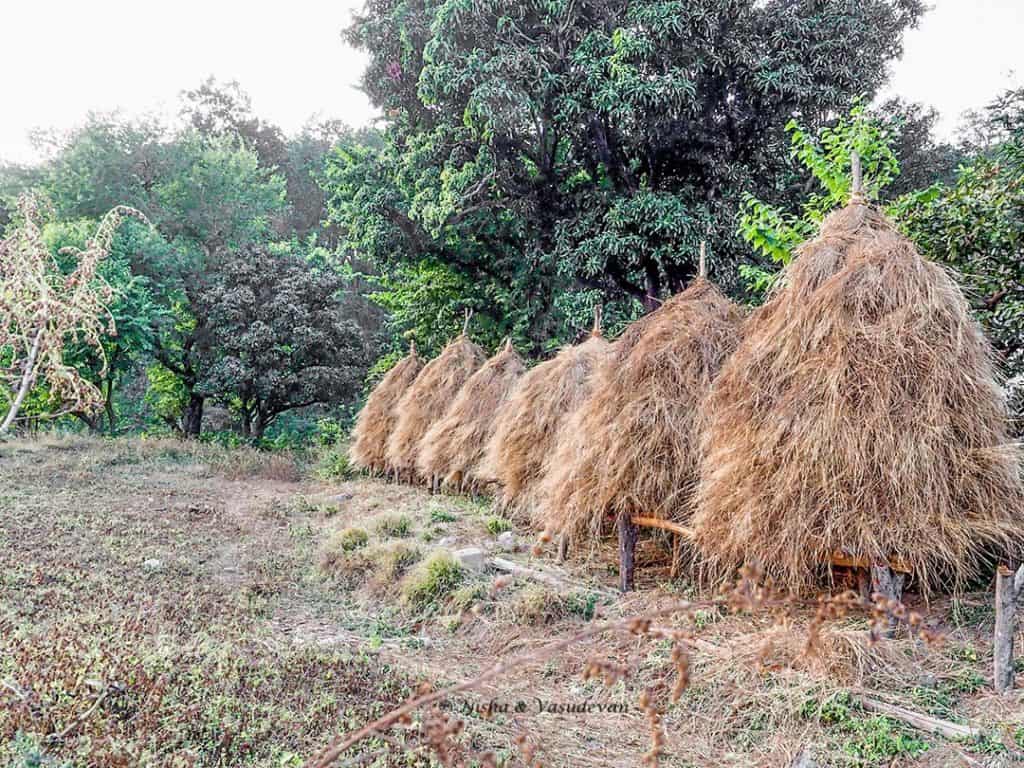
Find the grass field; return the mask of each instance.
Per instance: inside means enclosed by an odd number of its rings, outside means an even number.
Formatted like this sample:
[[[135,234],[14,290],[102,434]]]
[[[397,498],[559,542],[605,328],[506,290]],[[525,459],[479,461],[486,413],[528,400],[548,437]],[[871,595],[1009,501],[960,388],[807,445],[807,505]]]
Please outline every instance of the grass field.
[[[612,551],[580,553],[564,566],[531,553],[532,537],[492,511],[487,502],[443,496],[369,479],[321,480],[310,458],[153,441],[68,438],[0,444],[0,764],[20,766],[299,766],[335,734],[352,730],[410,697],[425,682],[436,688],[473,677],[494,663],[595,625],[700,594],[689,582],[668,583],[662,544],[649,540],[640,548],[640,592],[619,597]],[[647,713],[636,703],[644,690],[663,715],[663,766],[787,766],[806,748],[820,766],[997,766],[1024,761],[1024,697],[990,692],[991,598],[983,592],[917,607],[945,637],[936,648],[906,637],[870,645],[866,616],[852,615],[826,625],[814,655],[804,652],[812,609],[791,611],[787,617],[737,615],[717,607],[690,611],[665,623],[690,632],[690,684],[676,704],[669,700],[676,678],[671,642],[625,634],[582,638],[557,657],[517,665],[506,675],[449,702],[449,712],[465,719],[453,764],[478,765],[492,751],[500,764],[522,765],[525,750],[544,766],[622,766],[639,764],[652,739]],[[500,556],[553,577],[554,583],[466,571],[447,553],[472,544],[491,551],[507,529],[523,546]],[[412,732],[422,723],[418,714],[410,725],[355,747],[344,759],[379,766],[432,764]],[[981,737],[952,742],[862,710],[865,695],[980,730]],[[619,671],[610,687],[582,672],[597,657]],[[403,743],[420,752],[402,755]]]

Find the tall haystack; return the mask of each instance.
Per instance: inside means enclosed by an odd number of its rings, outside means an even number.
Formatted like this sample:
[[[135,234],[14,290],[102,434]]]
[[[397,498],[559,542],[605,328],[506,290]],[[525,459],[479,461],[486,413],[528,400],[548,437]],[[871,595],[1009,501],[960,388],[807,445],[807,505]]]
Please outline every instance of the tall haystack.
[[[411,386],[406,391],[397,404],[398,417],[388,441],[386,456],[388,464],[402,475],[415,476],[420,445],[422,439],[434,422],[441,418],[462,387],[484,362],[486,357],[482,349],[470,340],[465,330],[446,346],[438,357],[426,364]]]
[[[425,477],[435,476],[442,478],[443,483],[454,488],[479,490],[484,485],[477,471],[492,433],[496,414],[526,370],[523,362],[509,339],[497,353],[469,378],[441,419],[433,424],[420,443],[417,464],[418,472]]]
[[[1006,436],[1007,413],[988,345],[955,281],[940,267],[924,259],[882,214],[858,198],[827,218],[817,238],[801,247],[778,293],[749,319],[742,344],[719,375],[707,404],[708,419],[702,434],[702,466],[694,528],[710,574],[727,578],[743,563],[757,563],[778,583],[797,590],[814,582],[835,552],[882,562],[898,559],[911,566],[925,588],[942,583],[961,584],[975,574],[985,554],[995,548],[1017,547],[1024,532],[1024,510],[1017,452]]]
[[[354,465],[374,473],[383,473],[390,469],[386,457],[388,439],[394,428],[398,417],[397,405],[400,399],[413,383],[423,367],[423,360],[417,355],[415,342],[411,342],[409,354],[392,367],[371,392],[357,419],[353,430],[349,456]]]
[[[609,344],[601,335],[599,315],[589,338],[579,344],[565,347],[552,359],[538,365],[524,375],[507,401],[498,412],[483,464],[478,472],[484,479],[496,481],[500,487],[499,505],[516,518],[527,518],[534,513],[544,460],[551,452],[562,425],[590,394],[598,369],[608,356]]]
[[[702,402],[721,366],[738,343],[741,318],[738,309],[701,275],[684,291],[665,302],[658,310],[633,324],[613,346],[611,356],[590,396],[568,423],[549,462],[550,470],[544,482],[544,514],[549,532],[596,539],[605,535],[620,516],[646,516],[686,523],[692,515],[692,493],[698,469],[698,424]]]

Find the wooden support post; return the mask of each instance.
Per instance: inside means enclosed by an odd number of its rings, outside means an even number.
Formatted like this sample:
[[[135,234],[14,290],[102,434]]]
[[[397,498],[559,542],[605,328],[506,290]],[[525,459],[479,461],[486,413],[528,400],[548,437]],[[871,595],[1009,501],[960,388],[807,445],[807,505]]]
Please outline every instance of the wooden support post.
[[[901,574],[896,573],[886,564],[876,564],[871,565],[871,584],[872,594],[879,594],[887,599],[898,603],[902,601],[902,590],[905,577]],[[898,621],[893,615],[888,618],[888,629],[884,634],[888,637],[892,637],[895,633]]]
[[[997,570],[995,593],[995,625],[993,646],[994,656],[994,685],[997,692],[1001,693],[1011,690],[1014,684],[1014,645],[1017,628],[1016,614],[1017,604],[1024,589],[1024,565],[1016,568],[1009,564],[1000,564]]]
[[[557,551],[557,563],[564,563],[567,559],[569,544],[569,540],[567,534],[563,532],[559,536]]]
[[[670,571],[670,579],[674,580],[678,578],[681,558],[682,541],[683,537],[679,533],[673,534],[673,544],[672,559]]]
[[[617,522],[619,541],[620,573],[620,588],[622,592],[630,592],[634,586],[635,550],[639,529],[628,516],[620,515]]]

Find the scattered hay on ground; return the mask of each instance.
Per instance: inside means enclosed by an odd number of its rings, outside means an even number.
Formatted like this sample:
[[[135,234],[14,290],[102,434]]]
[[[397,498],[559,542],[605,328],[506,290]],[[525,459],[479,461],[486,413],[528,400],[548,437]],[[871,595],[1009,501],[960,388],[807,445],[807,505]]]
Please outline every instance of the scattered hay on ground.
[[[398,419],[397,404],[418,376],[424,364],[417,352],[413,341],[408,355],[400,360],[381,380],[370,394],[358,417],[352,433],[352,441],[349,454],[354,465],[373,473],[382,473],[390,469],[386,458],[388,441]]]
[[[484,479],[496,481],[500,487],[499,505],[521,520],[529,518],[534,512],[545,457],[549,454],[567,417],[576,410],[591,392],[597,370],[608,356],[609,344],[601,335],[600,327],[596,324],[589,338],[580,344],[563,348],[553,359],[540,364],[525,374],[497,415],[484,461],[478,472]]]
[[[448,344],[439,356],[426,365],[397,403],[398,417],[388,440],[386,458],[387,464],[402,475],[415,476],[418,456],[422,439],[432,424],[442,416],[463,385],[484,362],[485,356],[480,347],[473,343],[464,332]]]
[[[836,550],[878,560],[898,558],[910,564],[925,590],[938,584],[962,585],[976,575],[989,550],[1019,547],[1024,526],[1024,507],[1017,450],[1006,437],[1007,413],[987,343],[955,281],[940,267],[924,259],[880,212],[857,200],[826,219],[818,237],[804,246],[786,272],[784,287],[750,318],[743,343],[721,372],[707,404],[708,422],[702,438],[703,468],[695,520],[697,541],[711,575],[724,578],[745,562],[757,562],[776,582],[796,590],[810,586]]]
[[[593,391],[566,428],[550,458],[550,470],[545,482],[545,522],[548,532],[560,532],[574,539],[603,537],[619,515],[641,515],[687,522],[692,514],[692,493],[698,466],[698,422],[701,405],[719,368],[738,343],[741,317],[736,307],[703,277],[698,277],[686,290],[665,302],[658,310],[636,322],[613,346],[612,354]]]
[[[509,339],[503,347],[469,378],[441,419],[434,423],[421,441],[417,459],[417,470],[424,477],[436,476],[443,479],[444,484],[459,490],[466,488],[480,491],[484,483],[476,471],[493,431],[495,416],[525,371],[525,366]]]

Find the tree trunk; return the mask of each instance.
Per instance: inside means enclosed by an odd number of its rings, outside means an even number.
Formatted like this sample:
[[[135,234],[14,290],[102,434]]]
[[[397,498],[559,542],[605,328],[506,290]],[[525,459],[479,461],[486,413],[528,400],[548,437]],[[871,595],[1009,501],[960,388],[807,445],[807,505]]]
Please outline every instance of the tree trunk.
[[[654,312],[660,305],[660,295],[661,283],[657,265],[650,262],[645,269],[645,281],[644,285],[645,293],[643,303],[646,312]]]
[[[113,399],[114,387],[112,379],[108,379],[105,383],[105,395],[104,410],[107,420],[107,428],[110,435],[116,434],[117,425],[116,412],[114,406]]]
[[[206,398],[193,392],[190,396],[189,402],[186,406],[182,416],[182,432],[187,439],[198,438],[201,433],[202,422],[205,399]]]

